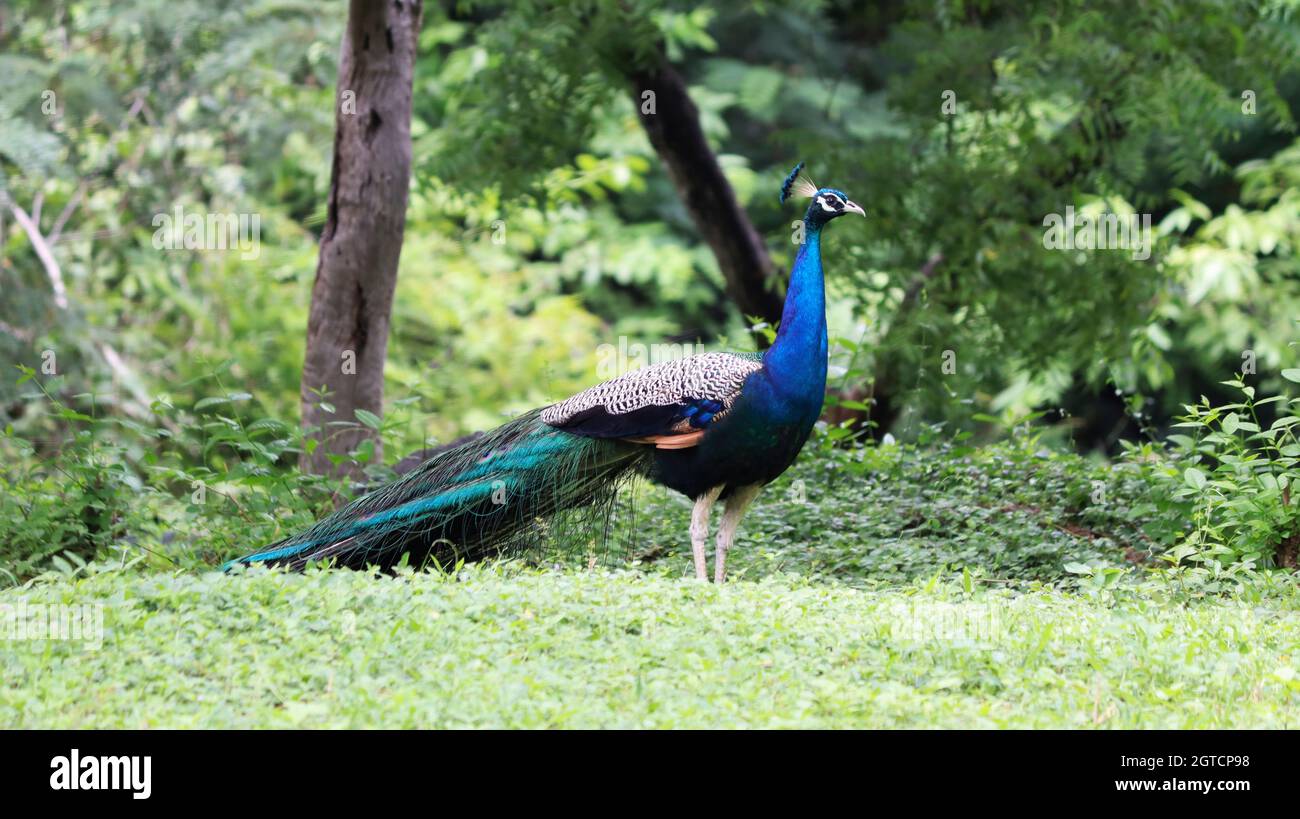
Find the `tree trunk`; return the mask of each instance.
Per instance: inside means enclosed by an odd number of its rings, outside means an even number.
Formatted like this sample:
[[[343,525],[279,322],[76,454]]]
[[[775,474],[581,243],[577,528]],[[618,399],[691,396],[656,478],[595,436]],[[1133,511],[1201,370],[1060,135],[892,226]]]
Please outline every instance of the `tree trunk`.
[[[348,453],[368,438],[375,442],[375,463],[383,458],[378,432],[358,422],[357,410],[382,415],[384,366],[391,309],[404,231],[412,152],[410,134],[413,72],[422,13],[422,0],[351,1],[341,52],[336,100],[336,133],[326,222],[322,235],[309,317],[306,352],[300,391],[303,426],[319,442],[313,453],[304,452],[299,466],[315,474],[361,474],[360,465],[348,460],[334,467],[327,455]]]
[[[648,138],[664,164],[667,174],[702,237],[712,250],[726,282],[727,291],[744,315],[758,316],[775,325],[781,317],[783,301],[772,287],[773,263],[760,236],[738,201],[701,129],[698,112],[679,74],[661,54],[656,61],[643,68],[625,64],[623,71],[631,83],[633,100]],[[652,100],[645,97],[646,91],[654,92]]]

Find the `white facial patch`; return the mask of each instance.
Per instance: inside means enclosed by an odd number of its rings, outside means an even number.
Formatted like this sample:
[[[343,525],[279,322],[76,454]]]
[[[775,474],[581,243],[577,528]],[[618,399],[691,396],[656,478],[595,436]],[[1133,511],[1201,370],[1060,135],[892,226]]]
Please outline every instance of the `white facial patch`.
[[[838,197],[831,195],[821,195],[816,198],[817,203],[820,204],[823,210],[829,213],[836,213],[842,206]],[[833,204],[827,202],[828,198],[832,200]]]

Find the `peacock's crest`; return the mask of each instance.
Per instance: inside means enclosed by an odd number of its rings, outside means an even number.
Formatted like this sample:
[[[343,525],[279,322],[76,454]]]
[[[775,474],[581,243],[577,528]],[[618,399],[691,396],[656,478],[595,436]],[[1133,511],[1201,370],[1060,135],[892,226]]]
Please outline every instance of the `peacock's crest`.
[[[805,163],[800,161],[786,178],[782,187],[780,201],[783,205],[793,194],[803,198],[810,198],[819,190],[815,184],[803,171]]]

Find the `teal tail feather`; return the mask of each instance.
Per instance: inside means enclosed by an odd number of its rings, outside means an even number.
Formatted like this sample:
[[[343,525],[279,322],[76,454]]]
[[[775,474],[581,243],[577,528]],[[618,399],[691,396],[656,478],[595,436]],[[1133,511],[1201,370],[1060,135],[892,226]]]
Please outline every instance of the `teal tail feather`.
[[[406,558],[415,566],[432,560],[445,567],[458,561],[519,552],[538,540],[538,528],[572,511],[581,525],[603,525],[620,485],[647,468],[652,448],[613,440],[577,436],[545,425],[535,410],[488,433],[460,441],[441,450],[396,481],[361,497],[303,532],[226,565],[264,563],[299,570],[315,560],[352,568],[389,568]]]

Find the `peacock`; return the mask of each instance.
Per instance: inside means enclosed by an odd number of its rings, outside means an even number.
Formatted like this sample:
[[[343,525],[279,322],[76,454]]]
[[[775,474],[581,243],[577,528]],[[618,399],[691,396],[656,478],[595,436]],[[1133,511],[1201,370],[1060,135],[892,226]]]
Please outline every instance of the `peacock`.
[[[708,352],[636,369],[554,404],[525,413],[494,430],[445,445],[400,478],[356,500],[302,532],[227,565],[263,563],[300,569],[317,560],[344,567],[389,569],[403,561],[446,565],[530,548],[540,527],[557,520],[599,521],[625,482],[643,476],[694,500],[689,529],[696,578],[708,581],[706,545],[712,508],[718,500],[726,502],[716,536],[714,582],[725,582],[726,558],[746,510],[761,490],[794,462],[821,413],[827,375],[828,345],[821,247],[822,231],[831,220],[848,213],[867,215],[839,189],[818,188],[804,173],[801,161],[784,180],[779,198],[783,205],[792,195],[810,199],[776,338],[763,353]]]

